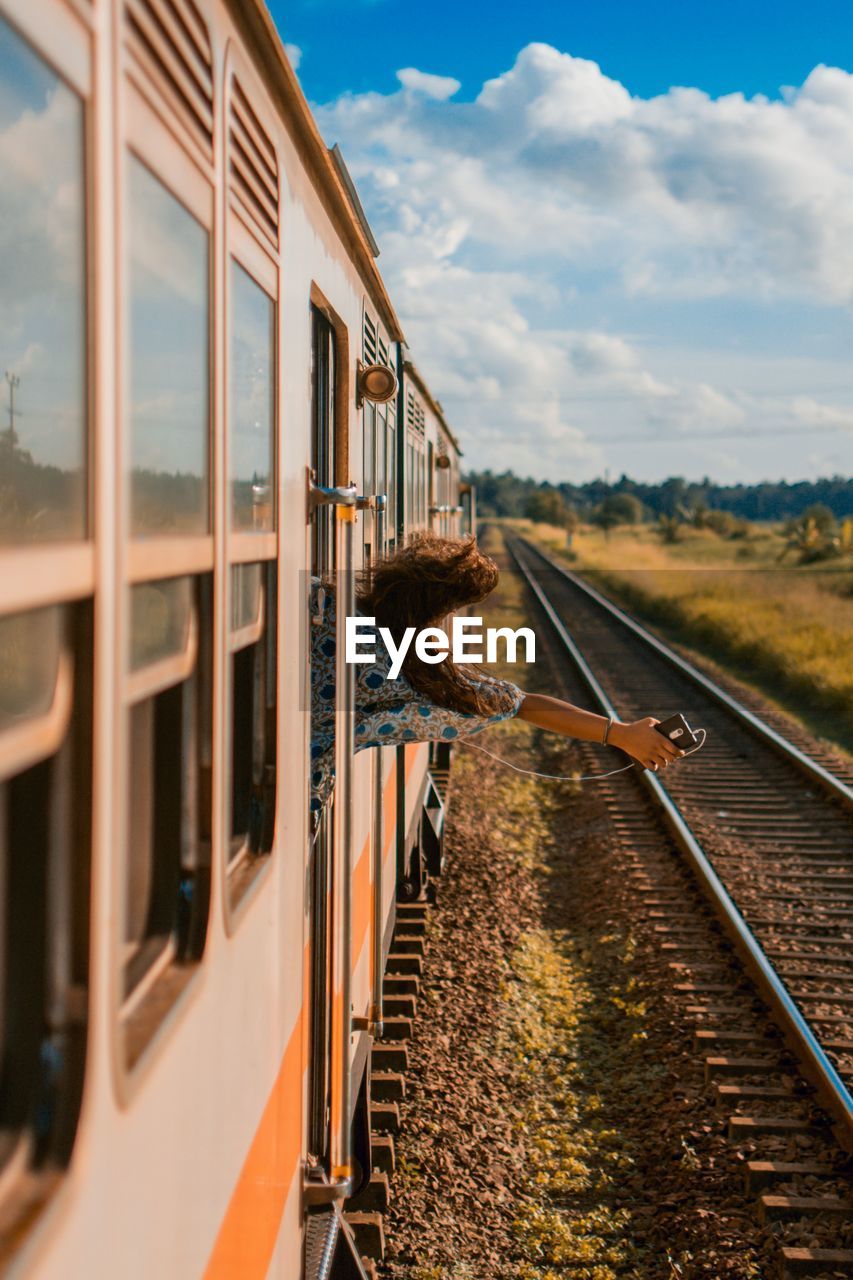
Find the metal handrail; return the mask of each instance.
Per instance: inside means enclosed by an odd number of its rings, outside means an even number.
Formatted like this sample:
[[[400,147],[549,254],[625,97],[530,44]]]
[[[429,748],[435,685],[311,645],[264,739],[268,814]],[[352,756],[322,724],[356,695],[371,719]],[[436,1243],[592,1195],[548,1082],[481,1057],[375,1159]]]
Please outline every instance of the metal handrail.
[[[820,1045],[807,1022],[719,878],[704,851],[661,781],[651,772],[643,770],[640,778],[657,802],[678,845],[686,856],[746,966],[770,1006],[775,1010],[785,1035],[803,1065],[804,1072],[816,1088],[819,1098],[838,1122],[840,1141],[847,1151],[853,1151],[853,1101],[843,1081]],[[592,695],[605,715],[616,717],[618,713],[526,564],[508,539],[509,550],[579,670]],[[681,667],[692,676],[693,668],[679,659]],[[542,555],[548,564],[554,564],[548,556]],[[574,583],[574,576],[561,570]]]
[[[314,511],[318,506],[327,505],[345,506],[350,507],[355,506],[358,500],[358,494],[355,484],[330,487],[317,484],[309,470],[307,491],[308,513],[309,521]]]

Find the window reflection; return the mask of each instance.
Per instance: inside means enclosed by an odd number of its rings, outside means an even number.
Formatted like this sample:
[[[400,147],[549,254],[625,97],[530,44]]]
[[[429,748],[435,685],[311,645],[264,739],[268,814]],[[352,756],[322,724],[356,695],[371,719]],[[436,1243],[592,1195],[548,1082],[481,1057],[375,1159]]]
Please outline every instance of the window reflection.
[[[131,428],[131,529],[135,535],[200,534],[209,530],[209,327],[208,323],[209,245],[207,232],[140,162],[131,158],[129,180],[131,268],[130,358]]]
[[[233,525],[236,530],[271,530],[274,526],[274,410],[273,387],[275,312],[273,301],[236,261],[231,262],[231,321],[232,327],[230,381],[230,423]]]
[[[62,609],[53,606],[0,618],[0,731],[12,728],[24,721],[43,715],[50,710],[55,694],[62,641]]]
[[[232,569],[231,623],[233,632],[238,632],[255,624],[259,618],[261,606],[261,586],[262,564],[235,564]]]
[[[138,670],[160,660],[184,653],[188,643],[193,599],[191,578],[179,578],[141,584],[131,588],[131,670]]]
[[[375,404],[366,401],[364,414],[363,461],[363,492],[368,495],[375,491],[375,441],[377,412]]]
[[[375,471],[374,484],[371,492],[382,494],[386,493],[386,426],[384,406],[382,411],[377,417],[376,448]]]
[[[85,537],[86,439],[85,319],[84,314],[85,252],[83,103],[0,18],[0,262],[0,479],[0,544]]]

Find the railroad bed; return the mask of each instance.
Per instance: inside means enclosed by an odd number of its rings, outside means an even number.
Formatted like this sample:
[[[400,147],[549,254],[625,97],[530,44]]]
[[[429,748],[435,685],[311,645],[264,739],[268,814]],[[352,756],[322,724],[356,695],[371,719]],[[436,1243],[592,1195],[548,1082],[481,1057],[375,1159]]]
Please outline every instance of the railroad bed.
[[[708,730],[703,752],[655,776],[638,769],[636,784],[606,785],[615,828],[636,852],[635,886],[672,959],[673,975],[697,1023],[695,1039],[721,1106],[730,1108],[729,1134],[748,1154],[747,1175],[765,1220],[802,1220],[801,1242],[781,1250],[781,1274],[853,1275],[853,1200],[841,1153],[853,1151],[853,796],[846,779],[784,737],[654,638],[581,579],[528,542],[512,537],[507,544],[562,646],[563,655],[601,708],[631,720],[654,709],[661,717],[682,710],[692,727]],[[679,864],[661,848],[661,818],[700,884],[718,926],[711,931],[686,897]],[[782,1037],[768,1027],[767,1009]]]

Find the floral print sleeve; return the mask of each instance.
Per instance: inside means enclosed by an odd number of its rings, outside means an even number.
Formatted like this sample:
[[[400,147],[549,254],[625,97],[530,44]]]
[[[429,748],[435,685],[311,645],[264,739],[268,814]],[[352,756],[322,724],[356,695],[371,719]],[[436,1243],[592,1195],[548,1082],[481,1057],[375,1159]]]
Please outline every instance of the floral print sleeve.
[[[522,691],[512,683],[489,678],[481,678],[476,684],[497,686],[511,695],[509,708],[487,716],[458,712],[425,700],[405,680],[384,681],[388,696],[376,705],[357,701],[356,720],[356,749],[418,741],[449,741],[479,732],[489,725],[516,715],[523,699]]]
[[[389,656],[377,637],[376,662],[356,667],[355,716],[355,743],[357,751],[365,748],[428,741],[449,741],[477,733],[492,724],[518,714],[524,697],[523,692],[513,683],[486,676],[477,677],[476,684],[503,690],[510,695],[506,709],[487,716],[458,712],[425,700],[401,675],[393,680],[388,678]],[[320,625],[315,627],[312,644],[312,810],[321,810],[331,793],[334,781],[335,629],[334,598],[327,592]],[[316,588],[312,595],[312,617],[318,617]]]

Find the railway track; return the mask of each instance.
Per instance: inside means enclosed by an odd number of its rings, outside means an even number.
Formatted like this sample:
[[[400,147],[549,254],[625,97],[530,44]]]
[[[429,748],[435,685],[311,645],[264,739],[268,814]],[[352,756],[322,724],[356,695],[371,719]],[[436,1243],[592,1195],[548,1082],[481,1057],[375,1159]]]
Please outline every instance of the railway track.
[[[671,958],[673,976],[697,1022],[696,1039],[720,1105],[730,1110],[728,1132],[747,1154],[746,1171],[764,1222],[800,1220],[804,1226],[782,1250],[782,1275],[853,1275],[853,1203],[848,1175],[853,1141],[853,791],[848,780],[808,753],[806,739],[791,741],[669,649],[588,584],[525,540],[507,538],[507,547],[549,619],[562,650],[570,657],[573,679],[580,678],[600,708],[633,719],[654,708],[661,717],[679,710],[709,735],[700,759],[686,760],[659,776],[637,770],[637,785],[623,785],[631,774],[606,785],[614,826],[636,859],[631,876]],[[684,888],[650,827],[650,806],[695,876],[716,924],[712,931],[685,906]],[[765,1008],[779,1032],[767,1031]],[[743,985],[744,968],[754,986]]]

